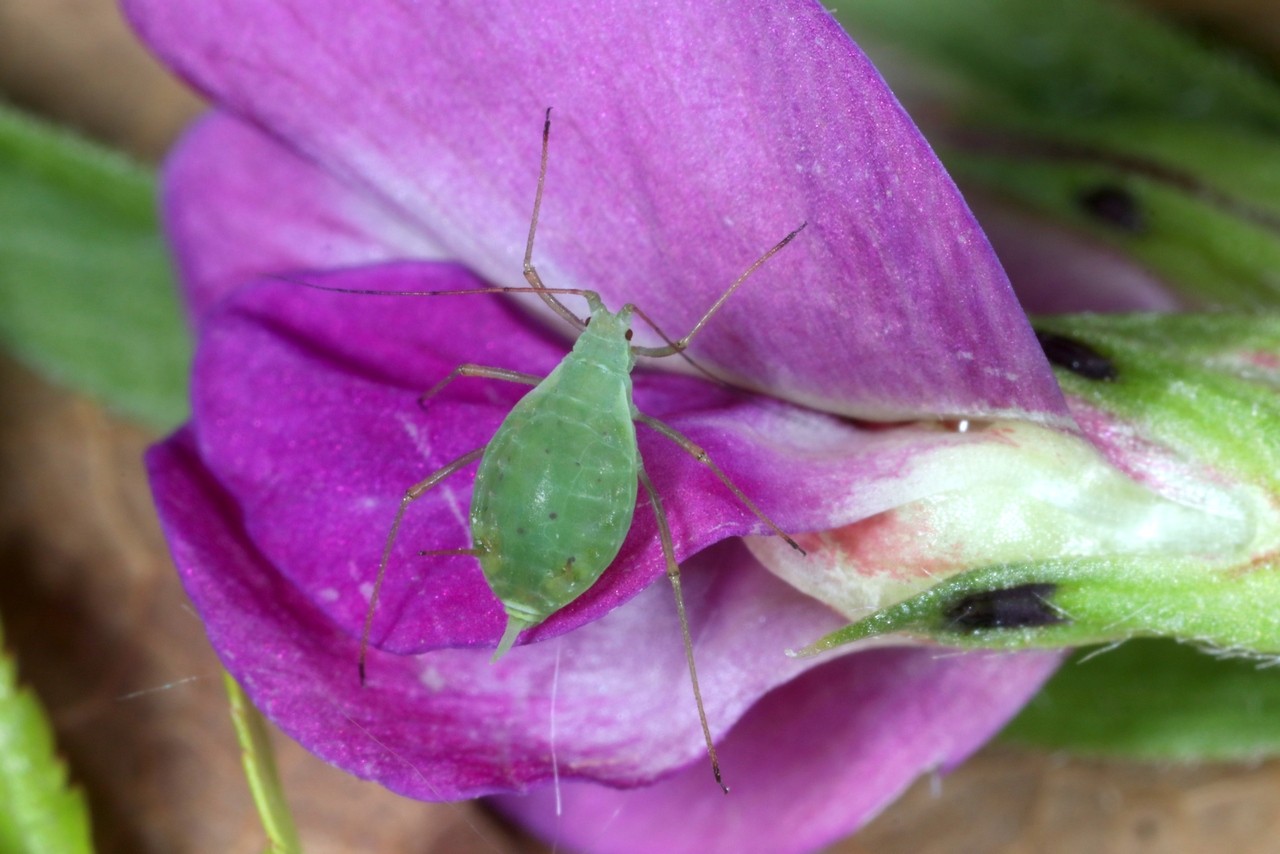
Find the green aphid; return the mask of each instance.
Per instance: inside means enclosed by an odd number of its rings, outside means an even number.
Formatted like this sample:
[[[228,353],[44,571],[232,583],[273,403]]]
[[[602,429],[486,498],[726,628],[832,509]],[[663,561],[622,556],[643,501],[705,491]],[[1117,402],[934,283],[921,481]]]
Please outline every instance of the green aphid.
[[[641,310],[630,304],[610,313],[597,293],[589,290],[545,287],[532,263],[533,244],[546,174],[550,109],[544,125],[541,167],[524,261],[524,275],[530,286],[407,293],[426,296],[484,293],[534,293],[581,331],[571,351],[546,378],[505,369],[464,363],[422,397],[425,401],[459,376],[511,381],[535,386],[513,408],[489,443],[454,460],[406,491],[387,538],[363,628],[359,658],[361,683],[376,604],[396,535],[408,505],[448,477],[479,458],[470,511],[471,548],[420,552],[425,555],[464,555],[478,558],[487,581],[507,613],[507,626],[493,657],[495,661],[509,651],[523,630],[534,627],[587,591],[614,560],[631,526],[639,485],[644,487],[656,517],[669,580],[673,586],[693,690],[715,778],[724,789],[698,685],[690,635],[668,521],[639,456],[634,423],[638,421],[668,437],[709,468],[743,504],[798,551],[800,547],[733,484],[702,448],[668,425],[639,412],[632,401],[631,373],[637,355],[652,357],[682,355],[692,338],[751,273],[791,241],[804,225],[789,234],[748,268],[721,296],[683,338],[672,342]],[[630,323],[633,314],[648,322],[668,344],[662,347],[632,346]],[[590,316],[583,321],[557,299],[557,295],[578,295],[586,300]]]

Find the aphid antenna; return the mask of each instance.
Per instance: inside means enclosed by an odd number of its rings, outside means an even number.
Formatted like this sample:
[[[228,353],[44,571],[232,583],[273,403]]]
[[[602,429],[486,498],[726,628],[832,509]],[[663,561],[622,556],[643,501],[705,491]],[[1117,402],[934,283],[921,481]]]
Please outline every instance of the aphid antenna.
[[[456,296],[479,294],[537,294],[545,300],[555,294],[581,297],[589,301],[601,299],[598,293],[589,289],[539,286],[499,286],[483,288],[421,291],[406,291],[347,288],[322,285],[289,275],[274,273],[265,277],[326,292],[371,296],[395,297]],[[556,302],[565,312],[556,311],[579,330],[586,328],[589,317],[585,320],[579,317],[561,303]]]
[[[323,285],[285,274],[269,274],[267,278],[328,292],[371,296],[404,297],[445,296],[457,296],[477,294],[546,293],[580,296],[585,299],[600,298],[596,292],[588,289],[575,288],[516,286],[497,286],[484,288],[416,291],[407,291],[346,288]],[[580,327],[586,325],[579,319],[576,324]]]
[[[720,296],[684,337],[661,348],[649,348],[639,347],[633,348],[637,354],[652,357],[662,357],[683,351],[689,344],[691,340],[721,308],[733,294],[755,271],[786,246],[807,226],[807,222],[803,222],[749,266]]]
[[[600,299],[598,292],[587,289],[554,287],[506,286],[472,289],[420,291],[405,291],[347,288],[323,285],[285,274],[269,274],[268,278],[325,292],[371,296],[396,297],[455,296],[478,294],[537,294],[541,296],[555,294]],[[632,304],[633,313],[642,320],[666,343],[666,347],[656,349],[663,351],[657,357],[679,355],[697,371],[713,381],[723,385],[725,382],[696,361],[685,351],[685,347],[680,345],[668,336],[645,312]],[[650,348],[632,347],[637,355],[651,357]],[[578,328],[585,328],[589,319],[581,320],[574,316],[572,321]]]
[[[586,328],[586,321],[576,315],[555,297],[555,293],[564,291],[546,287],[532,262],[533,247],[543,198],[548,161],[550,128],[551,124],[551,107],[547,107],[545,113],[540,160],[539,174],[523,263],[523,275],[535,292],[539,295],[547,305],[568,322],[580,329]]]

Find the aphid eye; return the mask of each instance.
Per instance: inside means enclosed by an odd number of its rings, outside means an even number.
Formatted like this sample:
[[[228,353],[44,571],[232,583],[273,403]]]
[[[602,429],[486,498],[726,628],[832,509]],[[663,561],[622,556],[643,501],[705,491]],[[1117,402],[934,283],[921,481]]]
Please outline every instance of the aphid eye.
[[[1103,184],[1081,192],[1076,200],[1085,213],[1100,222],[1121,231],[1132,234],[1141,234],[1147,231],[1147,220],[1143,209],[1131,191],[1116,185]]]
[[[629,342],[633,337],[633,331],[629,328],[625,333],[625,340]]]
[[[1068,370],[1086,379],[1110,381],[1117,379],[1117,371],[1112,361],[1085,344],[1070,337],[1034,329],[1037,338],[1046,356],[1050,363]]]
[[[584,328],[590,324],[591,320],[591,316],[587,316],[583,322]]]
[[[1029,583],[1008,588],[977,592],[961,597],[950,605],[943,614],[947,627],[953,630],[967,632],[996,629],[1035,628],[1065,623],[1068,619],[1049,601],[1058,588],[1054,583]]]

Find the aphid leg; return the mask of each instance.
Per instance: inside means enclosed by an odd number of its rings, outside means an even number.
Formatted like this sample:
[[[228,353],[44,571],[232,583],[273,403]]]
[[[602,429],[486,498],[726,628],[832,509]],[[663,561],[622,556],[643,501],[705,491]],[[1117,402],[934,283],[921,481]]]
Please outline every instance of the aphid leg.
[[[439,469],[426,479],[410,488],[403,497],[387,538],[366,615],[361,638],[358,659],[358,670],[360,683],[363,687],[365,680],[365,661],[374,614],[390,556],[397,533],[408,505],[450,475],[482,456],[487,445],[463,455]]]
[[[633,418],[659,432],[677,444],[698,461],[704,465],[738,498],[740,502],[793,548],[802,554],[806,553],[794,539],[785,532],[744,493],[730,479],[710,457],[705,450],[676,430],[663,422],[635,410]]]
[[[460,376],[485,378],[520,383],[535,386],[544,378],[536,375],[501,368],[485,366],[469,363],[465,363],[458,366],[443,379],[418,397],[418,405],[422,407],[449,384]]]
[[[642,465],[638,469],[639,480],[648,494],[657,520],[662,548],[667,567],[667,576],[673,588],[683,638],[684,648],[694,696],[715,781],[726,795],[730,791],[723,782],[718,758],[710,731],[697,676],[691,636],[680,581],[680,571],[674,555],[674,547],[669,525],[659,497]]]
[[[568,322],[580,329],[585,328],[585,321],[577,316],[555,297],[553,292],[544,285],[532,262],[534,240],[544,191],[548,160],[551,108],[547,107],[543,131],[539,174],[523,264],[523,273],[525,278],[547,305]]]

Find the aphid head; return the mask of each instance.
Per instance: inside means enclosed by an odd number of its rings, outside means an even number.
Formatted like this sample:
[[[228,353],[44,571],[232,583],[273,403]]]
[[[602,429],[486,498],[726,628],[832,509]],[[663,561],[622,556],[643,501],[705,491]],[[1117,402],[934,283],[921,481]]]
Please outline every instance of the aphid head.
[[[632,310],[630,305],[615,313],[610,311],[601,303],[597,303],[591,306],[591,314],[588,320],[590,333],[593,338],[617,341],[630,340],[630,322]]]

